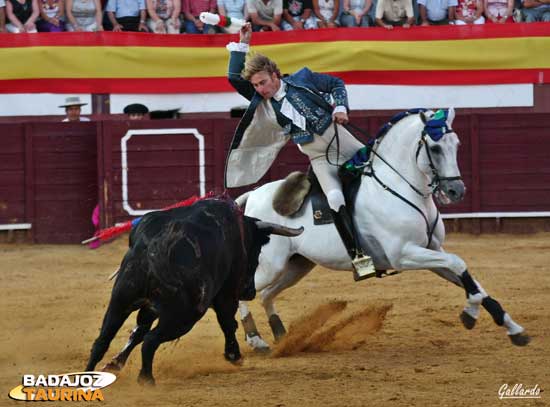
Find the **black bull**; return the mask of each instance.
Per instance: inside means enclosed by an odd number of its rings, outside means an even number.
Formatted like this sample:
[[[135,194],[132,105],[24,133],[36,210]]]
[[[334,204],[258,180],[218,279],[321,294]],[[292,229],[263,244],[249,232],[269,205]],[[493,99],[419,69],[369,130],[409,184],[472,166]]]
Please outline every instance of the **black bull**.
[[[267,223],[242,215],[234,202],[227,199],[204,199],[191,206],[147,214],[131,232],[128,250],[122,261],[98,338],[94,342],[86,371],[92,371],[105,354],[114,336],[131,313],[139,309],[137,323],[126,346],[105,368],[113,370],[122,369],[132,349],[143,341],[142,350],[142,366],[139,377],[139,381],[154,383],[152,368],[154,354],[161,343],[176,339],[187,333],[206,312],[209,307],[213,308],[225,337],[225,359],[234,362],[241,358],[239,347],[235,334],[238,325],[235,319],[239,299],[250,300],[255,296],[254,276],[261,247],[268,242],[270,233],[288,236],[300,235],[301,230],[290,229]],[[158,317],[158,324],[151,331],[151,326]]]

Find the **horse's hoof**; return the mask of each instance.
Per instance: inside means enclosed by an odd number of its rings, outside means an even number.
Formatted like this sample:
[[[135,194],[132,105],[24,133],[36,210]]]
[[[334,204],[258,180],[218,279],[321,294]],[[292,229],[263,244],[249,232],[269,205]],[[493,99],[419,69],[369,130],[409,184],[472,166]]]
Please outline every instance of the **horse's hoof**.
[[[477,320],[467,313],[468,312],[463,311],[460,315],[460,318],[465,328],[469,330],[473,329],[477,321]]]
[[[532,338],[528,335],[524,333],[517,333],[519,334],[509,335],[509,336],[512,343],[517,346],[525,346],[530,343],[531,339]]]
[[[271,349],[270,348],[268,344],[262,339],[260,335],[256,334],[257,335],[249,336],[248,333],[245,337],[245,339],[248,345],[253,348],[253,350],[257,353],[263,353],[261,354],[269,353]]]
[[[287,333],[281,320],[277,314],[274,314],[269,317],[269,324],[271,328],[276,342],[282,339],[286,334]]]

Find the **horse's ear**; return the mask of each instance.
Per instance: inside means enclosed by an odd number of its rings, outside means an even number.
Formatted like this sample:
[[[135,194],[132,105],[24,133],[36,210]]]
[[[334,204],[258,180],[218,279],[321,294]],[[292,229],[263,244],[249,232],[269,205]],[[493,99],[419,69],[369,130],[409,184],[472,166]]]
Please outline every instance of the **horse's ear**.
[[[452,107],[448,109],[447,122],[448,125],[451,129],[455,116],[455,111],[453,107]]]
[[[424,125],[425,124],[427,123],[427,120],[426,116],[424,112],[420,111],[421,112],[419,114],[421,119]]]

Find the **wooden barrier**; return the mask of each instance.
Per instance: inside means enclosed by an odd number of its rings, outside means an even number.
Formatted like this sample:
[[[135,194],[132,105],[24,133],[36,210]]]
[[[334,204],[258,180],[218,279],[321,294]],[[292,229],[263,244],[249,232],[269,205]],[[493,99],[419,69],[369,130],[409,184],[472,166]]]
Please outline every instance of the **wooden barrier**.
[[[222,192],[226,151],[238,120],[229,118],[199,118],[130,122],[125,120],[72,123],[35,122],[31,123],[0,123],[0,137],[3,146],[0,155],[0,225],[9,230],[11,225],[30,224],[28,238],[37,243],[76,243],[94,233],[90,215],[96,204],[100,203],[102,227],[106,227],[131,218],[130,212],[160,208],[204,191]],[[543,114],[529,113],[512,115],[477,113],[457,116],[454,127],[461,140],[459,163],[467,189],[466,199],[459,204],[443,208],[443,214],[478,214],[471,219],[446,221],[450,230],[474,232],[550,230],[550,220],[542,215],[537,226],[524,227],[526,221],[518,218],[510,219],[500,216],[483,219],[483,213],[520,213],[521,217],[532,212],[550,213],[550,116]],[[307,168],[307,160],[290,142],[283,150],[276,162],[260,183],[282,178],[292,171]],[[368,129],[371,135],[388,119],[390,115],[356,116],[352,117],[357,126]],[[230,191],[234,197],[245,190]],[[121,147],[121,140],[126,136],[125,147]],[[125,151],[127,166],[122,166]],[[127,130],[140,130],[130,135]]]

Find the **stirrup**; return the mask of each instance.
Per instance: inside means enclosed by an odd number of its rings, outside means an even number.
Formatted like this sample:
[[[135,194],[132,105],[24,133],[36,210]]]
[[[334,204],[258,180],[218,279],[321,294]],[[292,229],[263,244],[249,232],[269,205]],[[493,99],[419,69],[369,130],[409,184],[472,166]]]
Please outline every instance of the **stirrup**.
[[[376,277],[376,271],[371,257],[359,254],[352,260],[353,269],[354,281],[359,281],[373,277]]]

